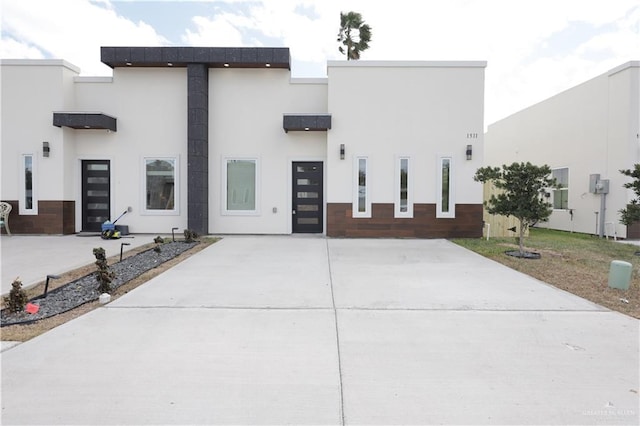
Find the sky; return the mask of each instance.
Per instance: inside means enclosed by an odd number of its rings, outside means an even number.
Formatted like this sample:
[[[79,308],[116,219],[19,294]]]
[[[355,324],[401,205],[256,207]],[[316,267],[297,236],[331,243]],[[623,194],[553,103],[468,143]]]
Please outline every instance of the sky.
[[[488,62],[485,79],[485,126],[632,60],[640,60],[640,0],[248,0],[150,1],[146,0],[0,0],[0,59],[63,59],[79,67],[82,75],[98,76],[111,75],[112,70],[100,62],[100,46],[243,46],[290,47],[292,62],[292,78],[326,77],[326,61],[346,59],[338,51],[339,12],[358,11],[373,30],[370,48],[362,53],[361,60],[479,60]]]

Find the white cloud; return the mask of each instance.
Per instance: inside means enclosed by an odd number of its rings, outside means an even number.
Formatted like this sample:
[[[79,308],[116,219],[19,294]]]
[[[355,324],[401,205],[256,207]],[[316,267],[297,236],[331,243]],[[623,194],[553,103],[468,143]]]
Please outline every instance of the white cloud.
[[[187,29],[182,39],[185,44],[195,46],[242,46],[242,34],[228,19],[226,14],[224,15],[219,15],[212,19],[206,17],[198,16],[193,17],[193,22],[196,27],[195,32]]]
[[[2,0],[2,32],[9,34],[11,38],[19,40],[21,48],[10,42],[8,37],[3,36],[2,57],[22,52],[26,55],[32,53],[35,46],[48,57],[64,59],[80,67],[83,74],[98,75],[111,74],[110,68],[100,62],[100,46],[115,45],[159,45],[168,43],[152,27],[143,22],[135,23],[116,14],[108,1],[93,3],[86,0],[64,0],[63,2],[46,0]]]
[[[316,70],[323,72],[327,60],[343,58],[338,52],[336,39],[341,11],[359,11],[374,30],[371,48],[362,54],[363,60],[487,60],[485,116],[489,123],[602,73],[627,61],[640,59],[640,6],[637,0],[441,0],[395,0],[391,3],[366,0],[245,0],[209,1],[211,13],[192,17],[192,28],[185,30],[180,40],[166,40],[150,25],[118,16],[108,0],[1,0],[3,36],[0,46],[0,57],[61,57],[81,67],[83,74],[109,74],[110,70],[99,61],[99,45],[153,45],[176,44],[216,46],[254,46],[277,45],[290,47],[296,76],[296,64],[317,64]],[[580,28],[578,38],[562,52],[555,50],[554,37],[571,28]],[[193,2],[183,2],[180,7],[189,8]],[[296,13],[301,10],[313,13]]]
[[[229,12],[219,13],[212,16],[197,16],[192,19],[196,27],[195,32],[187,29],[182,40],[188,44],[216,46],[224,45],[237,46],[264,46],[264,41],[260,36],[269,40],[278,39],[281,45],[291,48],[292,55],[296,60],[324,62],[327,58],[327,41],[335,39],[331,26],[326,19],[313,20],[308,17],[295,12],[296,6],[305,3],[309,6],[314,6],[313,2],[284,0],[258,3],[253,1],[241,2],[250,10],[248,15],[240,11],[233,13]]]
[[[20,42],[12,38],[4,38],[0,40],[0,58],[8,58],[31,59],[44,59],[46,55],[36,47],[28,45],[22,42]]]

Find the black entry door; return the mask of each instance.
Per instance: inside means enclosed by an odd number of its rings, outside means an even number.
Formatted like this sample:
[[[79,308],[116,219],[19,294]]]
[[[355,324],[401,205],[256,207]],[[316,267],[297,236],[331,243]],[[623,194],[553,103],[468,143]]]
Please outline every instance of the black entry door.
[[[323,233],[323,162],[293,162],[293,183],[292,194],[293,198],[292,207],[292,219],[293,223],[292,230],[295,233]]]
[[[101,226],[104,221],[109,220],[110,212],[110,164],[109,160],[82,160],[82,231],[101,231]]]

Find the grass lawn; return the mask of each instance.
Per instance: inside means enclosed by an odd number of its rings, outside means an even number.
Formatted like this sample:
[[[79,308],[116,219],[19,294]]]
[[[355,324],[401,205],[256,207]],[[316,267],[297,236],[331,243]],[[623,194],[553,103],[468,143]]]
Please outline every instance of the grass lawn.
[[[452,239],[453,242],[484,256],[559,288],[611,309],[640,319],[640,256],[635,256],[635,252],[640,250],[640,246],[616,242],[584,234],[535,228],[530,230],[530,235],[525,240],[525,250],[541,253],[541,260],[521,259],[505,255],[504,251],[517,249],[517,238],[468,239]],[[612,260],[620,260],[630,262],[633,266],[633,270],[630,288],[626,290],[608,288],[609,267]]]

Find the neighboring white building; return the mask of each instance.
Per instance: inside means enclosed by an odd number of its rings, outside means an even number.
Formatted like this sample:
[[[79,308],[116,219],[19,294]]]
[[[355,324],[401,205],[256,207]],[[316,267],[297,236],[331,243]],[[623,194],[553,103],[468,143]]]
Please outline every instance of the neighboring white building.
[[[471,179],[476,169],[483,164],[484,62],[405,62],[329,61],[327,79],[291,79],[289,49],[283,48],[102,47],[102,61],[113,68],[113,77],[81,77],[76,67],[62,60],[1,60],[2,120],[1,124],[2,164],[1,199],[14,205],[9,224],[13,233],[64,234],[99,230],[105,219],[113,220],[130,207],[131,211],[117,223],[136,233],[168,233],[172,228],[189,229],[205,234],[288,234],[300,232],[324,233],[329,236],[408,237],[432,238],[482,235],[482,186]]]
[[[554,209],[549,221],[538,226],[561,230],[595,234],[606,234],[629,238],[640,238],[640,227],[635,225],[629,229],[619,223],[620,217],[619,212],[635,195],[622,185],[631,180],[620,173],[620,169],[632,169],[640,160],[640,61],[632,61],[613,69],[608,72],[490,125],[485,136],[485,165],[498,166],[515,162],[530,162],[537,165],[549,164],[562,188],[549,191],[549,201],[553,204]],[[600,213],[607,182],[609,191],[604,198],[604,216]]]

